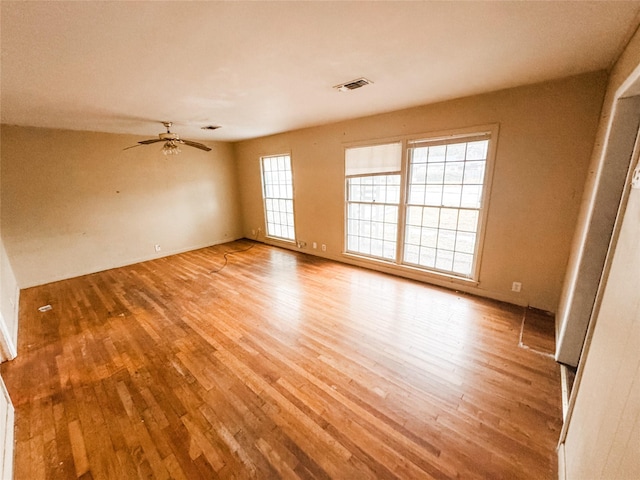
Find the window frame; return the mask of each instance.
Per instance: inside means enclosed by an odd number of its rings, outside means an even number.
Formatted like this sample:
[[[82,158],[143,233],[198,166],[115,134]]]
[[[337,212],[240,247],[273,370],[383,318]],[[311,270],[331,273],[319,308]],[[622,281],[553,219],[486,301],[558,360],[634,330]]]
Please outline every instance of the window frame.
[[[292,157],[291,152],[286,152],[282,153],[263,155],[259,156],[260,171],[260,175],[262,194],[263,212],[265,229],[264,234],[266,238],[277,241],[295,244],[297,238],[295,212],[295,196],[294,177]],[[265,172],[265,159],[279,158],[280,157],[287,157],[289,162],[289,170],[291,174],[291,198],[273,197],[267,197],[267,188]],[[290,200],[293,218],[293,238],[276,236],[269,233],[269,223],[267,209],[267,200]]]
[[[491,193],[499,132],[499,124],[495,123],[456,129],[384,138],[361,142],[343,143],[343,161],[346,161],[346,149],[401,142],[402,146],[400,203],[398,213],[396,258],[392,260],[348,251],[347,247],[348,195],[348,185],[346,173],[344,175],[345,185],[343,230],[344,228],[343,255],[362,261],[390,265],[397,269],[418,273],[436,278],[445,278],[451,281],[467,284],[479,284],[479,279],[484,249],[484,244]],[[404,262],[407,216],[410,182],[409,170],[410,166],[409,149],[411,143],[419,142],[432,143],[442,142],[446,143],[465,142],[466,138],[478,137],[486,134],[488,143],[480,207],[478,209],[478,227],[476,231],[476,243],[474,252],[472,270],[469,276],[464,275],[449,271],[425,267]]]

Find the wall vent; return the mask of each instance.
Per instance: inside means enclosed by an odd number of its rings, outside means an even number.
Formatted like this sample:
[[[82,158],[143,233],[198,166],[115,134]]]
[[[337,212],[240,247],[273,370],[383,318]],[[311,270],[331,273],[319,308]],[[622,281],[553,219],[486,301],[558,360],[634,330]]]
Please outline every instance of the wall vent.
[[[334,86],[337,90],[342,91],[348,91],[357,89],[369,84],[373,83],[373,82],[363,77],[363,78],[356,79],[351,81]]]

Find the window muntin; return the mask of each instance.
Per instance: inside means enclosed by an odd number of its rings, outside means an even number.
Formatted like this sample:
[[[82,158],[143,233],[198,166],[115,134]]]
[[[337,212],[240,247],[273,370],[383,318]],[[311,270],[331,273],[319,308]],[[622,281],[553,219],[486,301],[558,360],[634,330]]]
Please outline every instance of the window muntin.
[[[263,194],[266,222],[266,232],[267,236],[291,241],[295,241],[295,231],[293,201],[293,184],[290,155],[285,155],[261,157]]]
[[[382,259],[395,260],[397,248],[398,224],[401,184],[401,165],[402,147],[401,143],[393,143],[365,147],[347,148],[345,154],[346,194],[347,199],[346,214],[346,252],[370,256]]]
[[[473,277],[479,236],[479,224],[489,139],[485,136],[452,140],[444,143],[417,141],[408,143],[408,194],[406,210],[403,263],[436,270],[464,277]]]

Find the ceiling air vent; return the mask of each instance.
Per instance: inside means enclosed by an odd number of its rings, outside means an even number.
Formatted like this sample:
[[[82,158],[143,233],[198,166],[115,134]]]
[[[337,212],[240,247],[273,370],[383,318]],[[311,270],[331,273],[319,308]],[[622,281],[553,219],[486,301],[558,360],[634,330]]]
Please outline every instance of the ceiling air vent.
[[[366,78],[360,78],[355,80],[354,80],[341,84],[334,86],[337,90],[342,91],[348,91],[357,89],[369,84],[374,83]]]

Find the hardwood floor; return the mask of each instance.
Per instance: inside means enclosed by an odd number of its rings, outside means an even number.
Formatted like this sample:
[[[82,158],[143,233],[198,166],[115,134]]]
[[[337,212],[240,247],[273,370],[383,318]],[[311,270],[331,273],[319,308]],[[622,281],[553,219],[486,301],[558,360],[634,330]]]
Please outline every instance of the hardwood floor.
[[[0,368],[16,409],[16,480],[81,478],[88,479],[339,478],[343,479],[436,478],[544,479],[557,477],[555,448],[561,424],[560,369],[551,358],[519,346],[523,309],[259,244],[244,252],[228,256],[228,265],[218,273],[210,273],[224,264],[223,252],[251,245],[245,240],[28,289],[21,292],[19,356]],[[49,304],[53,308],[42,313],[37,308]]]

